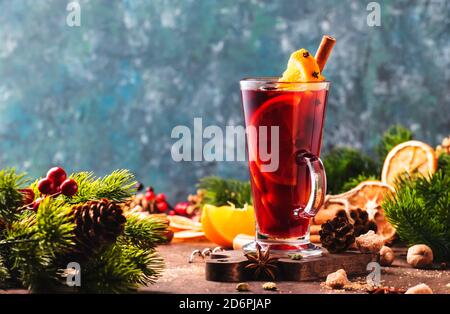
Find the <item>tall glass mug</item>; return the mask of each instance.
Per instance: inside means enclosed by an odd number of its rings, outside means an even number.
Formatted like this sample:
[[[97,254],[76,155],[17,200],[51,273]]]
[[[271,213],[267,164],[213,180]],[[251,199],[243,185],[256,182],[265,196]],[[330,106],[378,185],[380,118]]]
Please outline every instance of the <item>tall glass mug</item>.
[[[327,98],[330,82],[292,83],[280,83],[277,78],[250,78],[240,81],[242,101],[247,133],[247,149],[253,199],[257,225],[256,241],[245,246],[243,250],[254,251],[256,242],[264,248],[270,247],[274,252],[299,252],[306,256],[317,256],[322,254],[321,249],[310,242],[309,225],[312,218],[323,204],[326,193],[326,176],[323,165],[319,159]]]

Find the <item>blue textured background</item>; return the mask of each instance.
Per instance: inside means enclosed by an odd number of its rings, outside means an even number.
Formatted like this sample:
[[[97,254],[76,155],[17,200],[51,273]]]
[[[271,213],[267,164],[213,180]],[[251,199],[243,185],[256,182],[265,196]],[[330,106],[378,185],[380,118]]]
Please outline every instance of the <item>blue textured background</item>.
[[[104,174],[116,168],[131,168],[143,182],[165,191],[173,198],[182,199],[185,193],[193,191],[197,178],[211,173],[242,178],[247,176],[246,163],[174,163],[170,156],[172,126],[180,124],[191,125],[194,117],[203,117],[204,124],[237,125],[242,123],[238,80],[244,76],[277,75],[281,73],[291,52],[302,46],[314,52],[323,33],[335,35],[338,42],[324,74],[332,83],[324,139],[324,150],[340,144],[361,148],[370,153],[380,135],[390,124],[399,122],[413,129],[417,137],[434,145],[450,131],[450,39],[449,2],[444,0],[420,1],[403,0],[382,2],[382,26],[370,28],[366,23],[368,1],[341,1],[179,0],[117,1],[101,0],[81,1],[81,28],[71,28],[66,25],[66,1],[0,0],[0,167],[14,166],[35,176],[42,175],[51,165],[60,164],[73,171],[89,169]]]

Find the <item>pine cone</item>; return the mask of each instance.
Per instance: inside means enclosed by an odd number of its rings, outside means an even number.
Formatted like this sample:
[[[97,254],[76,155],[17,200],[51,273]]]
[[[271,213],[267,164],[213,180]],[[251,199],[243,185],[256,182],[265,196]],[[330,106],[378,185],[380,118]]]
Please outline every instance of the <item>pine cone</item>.
[[[377,230],[377,226],[375,222],[371,220],[369,220],[369,217],[367,211],[364,211],[360,208],[356,208],[358,209],[350,211],[350,216],[353,220],[354,232],[354,236],[357,237],[363,234],[366,234],[368,231],[373,230],[376,234]]]
[[[436,152],[437,156],[438,156],[444,153],[449,154],[450,154],[450,136],[447,137],[442,140],[442,142],[440,146],[439,144],[436,148]]]
[[[76,238],[76,243],[82,251],[95,252],[108,245],[113,243],[117,238],[123,232],[126,219],[122,214],[122,210],[119,204],[110,201],[106,199],[102,199],[101,201],[90,201],[84,204],[78,205],[73,207],[74,220],[76,224],[75,232]]]
[[[344,251],[348,249],[355,241],[354,228],[352,224],[349,220],[345,211],[342,210],[337,213],[335,218],[321,225],[321,230],[319,231],[320,239],[322,246],[326,248],[330,253],[339,253]]]

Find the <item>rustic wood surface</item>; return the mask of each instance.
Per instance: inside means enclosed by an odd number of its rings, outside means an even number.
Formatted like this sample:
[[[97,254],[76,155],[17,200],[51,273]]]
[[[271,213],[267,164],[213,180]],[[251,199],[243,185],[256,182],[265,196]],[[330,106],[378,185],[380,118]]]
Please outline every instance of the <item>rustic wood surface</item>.
[[[362,275],[367,274],[366,268],[369,262],[377,260],[377,256],[370,254],[363,254],[358,251],[350,251],[343,254],[328,254],[324,252],[323,256],[317,257],[304,258],[300,260],[293,260],[286,256],[281,256],[277,262],[277,271],[274,273],[276,281],[309,281],[323,279],[330,273],[342,268],[346,270],[347,275]],[[205,259],[205,276],[207,280],[223,282],[237,282],[246,281],[254,279],[254,272],[245,267],[250,263],[241,250],[231,250],[218,253],[211,254],[211,258]],[[264,280],[260,277],[259,280]]]
[[[236,283],[213,282],[205,280],[205,264],[200,260],[190,264],[188,262],[189,255],[194,249],[215,248],[214,244],[206,242],[200,242],[196,243],[174,243],[158,247],[158,250],[164,258],[166,262],[166,269],[162,277],[153,285],[141,289],[140,293],[178,293],[197,294],[220,293],[240,293],[235,290]],[[450,294],[450,287],[446,287],[450,282],[450,270],[421,270],[412,268],[406,264],[405,250],[397,251],[397,257],[392,267],[383,267],[381,275],[382,284],[388,286],[392,286],[406,289],[420,283],[425,283],[429,285],[435,293],[441,293]],[[281,293],[296,294],[300,293],[313,294],[324,294],[337,293],[341,294],[352,293],[364,293],[356,291],[330,290],[321,286],[322,280],[317,281],[295,282],[277,282],[278,290],[274,292],[262,290],[262,282],[249,282],[252,293]],[[28,293],[28,290],[0,290],[0,293]],[[351,281],[365,280],[365,277],[351,277]]]
[[[141,292],[146,293],[192,293],[196,294],[219,293],[238,293],[235,289],[236,283],[213,282],[205,280],[205,264],[199,259],[194,263],[189,264],[188,259],[191,252],[196,249],[215,248],[214,244],[206,242],[200,242],[198,243],[174,243],[159,247],[158,250],[165,259],[167,268],[161,278],[153,285],[142,289]],[[382,267],[381,279],[383,284],[389,286],[393,286],[406,289],[420,283],[425,283],[429,285],[435,293],[445,293],[450,294],[450,287],[445,286],[450,283],[450,270],[425,270],[413,269],[406,264],[404,250],[400,250],[396,260],[392,267]],[[279,290],[275,292],[262,290],[262,282],[250,282],[251,293],[307,293],[311,294],[346,293],[363,293],[356,291],[330,290],[321,286],[322,280],[317,281],[297,282],[277,282]],[[365,277],[352,277],[351,281],[361,280],[365,280]]]

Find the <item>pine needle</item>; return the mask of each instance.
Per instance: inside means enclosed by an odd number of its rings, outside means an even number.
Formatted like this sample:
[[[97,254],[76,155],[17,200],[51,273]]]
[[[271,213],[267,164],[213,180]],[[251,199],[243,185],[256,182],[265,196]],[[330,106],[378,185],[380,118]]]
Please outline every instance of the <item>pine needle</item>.
[[[244,207],[245,204],[252,204],[250,182],[242,181],[231,179],[226,179],[215,176],[202,178],[199,183],[198,187],[205,190],[204,202],[212,205],[219,206],[227,205],[230,201],[232,203],[237,207]]]
[[[396,186],[396,193],[392,195],[384,201],[382,205],[389,221],[396,229],[401,239],[407,241],[409,245],[418,244],[425,244],[431,247],[437,260],[450,260],[450,174],[447,169],[441,169],[430,178],[405,176],[399,179]]]

